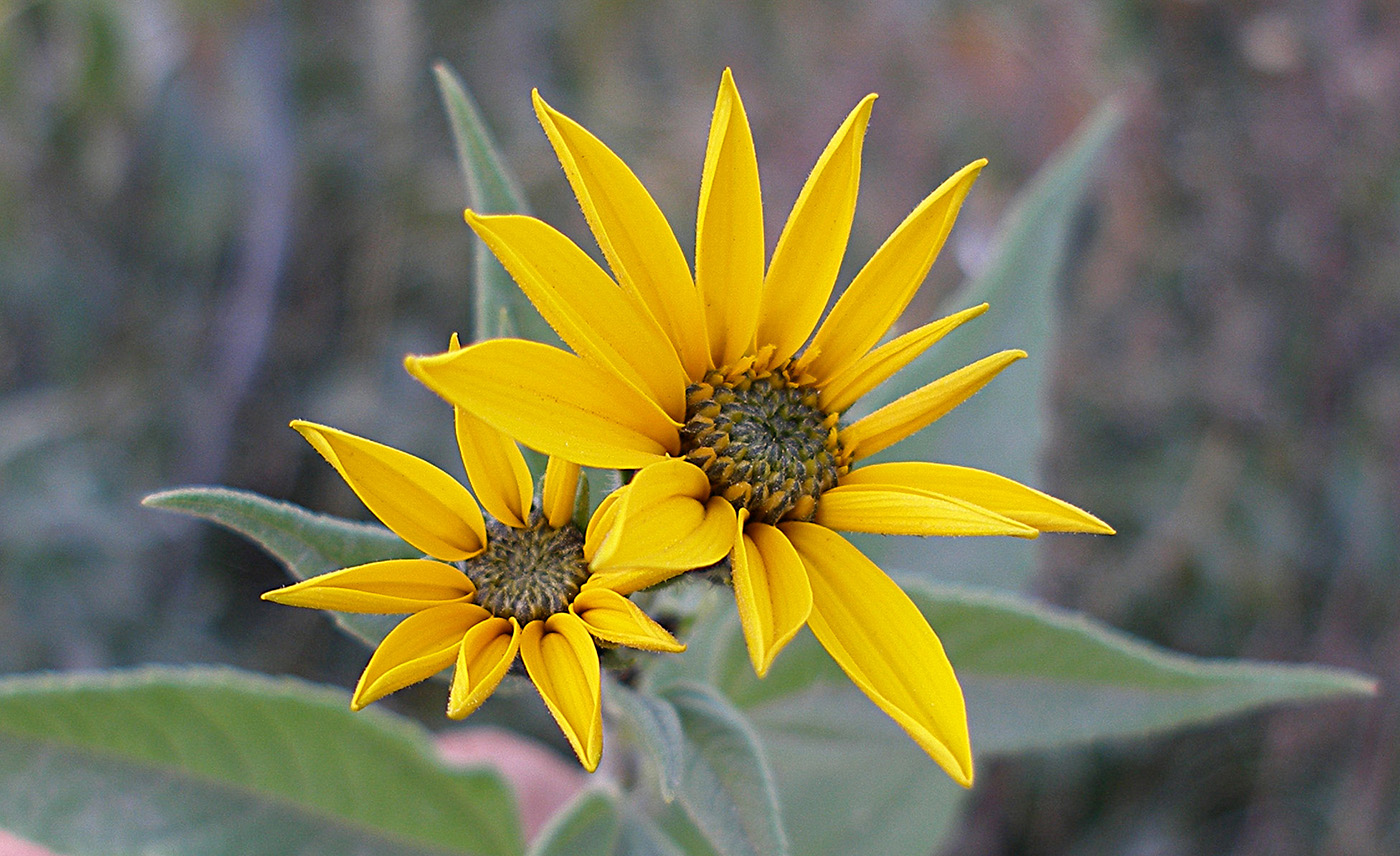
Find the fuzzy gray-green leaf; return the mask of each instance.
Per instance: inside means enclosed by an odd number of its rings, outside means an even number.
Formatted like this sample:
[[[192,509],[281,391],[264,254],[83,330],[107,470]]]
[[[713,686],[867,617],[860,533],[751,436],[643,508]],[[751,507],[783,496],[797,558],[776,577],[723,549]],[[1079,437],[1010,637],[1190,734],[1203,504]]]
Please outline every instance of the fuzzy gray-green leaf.
[[[1062,280],[1073,228],[1081,211],[1081,202],[1123,118],[1123,111],[1112,101],[1099,109],[1015,199],[1000,229],[987,266],[947,300],[941,310],[949,313],[985,302],[991,305],[986,314],[963,325],[868,396],[861,406],[864,411],[907,394],[949,372],[1003,349],[1025,349],[1030,358],[1015,362],[976,395],[926,429],[870,459],[939,461],[983,468],[1043,489],[1038,459],[1046,434],[1046,380],[1054,358],[1054,331],[1058,329],[1056,292]],[[855,536],[852,540],[883,568],[923,572],[940,581],[1021,588],[1035,569],[1035,545],[1011,538],[919,539],[908,537]]]
[[[467,190],[467,205],[482,213],[528,213],[526,203],[513,176],[500,155],[493,138],[473,100],[458,77],[446,63],[439,61],[433,67],[441,97],[447,112]],[[510,335],[558,345],[559,339],[490,251],[477,239],[473,284],[474,293],[472,341]]]
[[[644,753],[658,780],[658,789],[663,801],[670,802],[680,787],[684,769],[683,732],[677,712],[667,701],[644,690],[635,690],[616,681],[609,681],[604,694],[605,711],[623,734]]]
[[[493,772],[448,770],[436,761],[426,732],[406,720],[375,711],[350,712],[345,694],[290,679],[275,679],[218,668],[147,668],[125,672],[14,677],[0,680],[0,826],[70,856],[165,852],[204,856],[308,856],[355,854],[515,856],[523,850],[514,802],[503,782]]]
[[[143,499],[145,506],[182,513],[218,523],[255,541],[287,567],[292,576],[299,580],[334,570],[383,559],[419,557],[420,553],[384,527],[314,513],[295,505],[275,500],[250,492],[218,487],[188,487],[159,492]],[[370,646],[376,646],[399,619],[395,616],[332,613],[340,626]]]
[[[742,713],[709,688],[695,683],[669,687],[662,696],[677,712],[684,735],[684,768],[676,798],[699,831],[720,856],[782,856],[789,851],[772,776],[757,739]]]
[[[1363,695],[1374,692],[1374,681],[1357,673],[1327,667],[1232,660],[1207,660],[1160,649],[1095,620],[1011,594],[931,584],[919,578],[903,578],[901,584],[937,632],[964,688],[974,750],[980,755],[1040,749],[1155,733],[1272,705]],[[737,628],[732,626],[723,655],[716,658],[716,683],[750,715],[761,733],[770,717],[790,718],[784,708],[815,710],[828,703],[837,718],[848,715],[849,703],[882,717],[863,699],[810,635],[804,632],[785,649],[763,682],[752,677]],[[776,680],[778,693],[764,688]]]

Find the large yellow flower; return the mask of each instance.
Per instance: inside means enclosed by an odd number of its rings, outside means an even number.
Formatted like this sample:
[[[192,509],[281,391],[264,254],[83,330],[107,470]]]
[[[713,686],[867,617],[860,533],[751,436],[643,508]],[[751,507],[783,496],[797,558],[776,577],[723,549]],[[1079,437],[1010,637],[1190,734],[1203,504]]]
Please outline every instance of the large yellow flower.
[[[493,692],[519,654],[529,676],[583,764],[593,772],[601,755],[600,663],[594,639],[654,651],[682,651],[685,647],[595,572],[609,566],[596,558],[601,546],[617,554],[612,497],[605,499],[584,533],[573,522],[579,466],[559,458],[550,458],[539,503],[534,503],[530,472],[517,446],[497,430],[458,409],[457,437],[470,483],[492,520],[485,517],[471,493],[446,472],[408,453],[328,427],[300,421],[292,424],[336,469],[377,518],[428,558],[380,561],[323,574],[263,595],[265,599],[289,605],[358,613],[411,614],[384,637],[361,676],[350,703],[354,710],[456,664],[446,712],[454,719],[468,716]],[[686,570],[674,564],[669,572],[650,564],[653,572],[665,576]],[[639,554],[622,552],[636,563]]]
[[[1006,350],[949,374],[847,425],[840,418],[851,405],[958,325],[986,310],[985,304],[936,321],[878,345],[920,286],[984,160],[960,170],[920,203],[865,265],[818,328],[843,257],[856,201],[862,142],[874,95],[861,101],[838,129],[803,187],[766,267],[758,171],[749,125],[728,70],[721,81],[702,174],[693,278],[684,254],[658,206],[622,160],[585,129],[535,97],[535,108],[617,281],[565,236],[536,218],[467,214],[467,219],[575,354],[525,340],[491,340],[452,353],[407,359],[409,370],[440,394],[535,448],[587,465],[641,470],[610,512],[634,556],[669,547],[672,558],[700,568],[727,558],[753,666],[761,676],[804,623],[860,689],[899,723],[957,782],[971,784],[972,765],[962,693],[937,636],[909,598],[836,530],[909,535],[1035,535],[1041,531],[1112,532],[1104,523],[1073,506],[1001,476],[975,469],[921,461],[852,467],[949,412],[1025,353]],[[600,576],[618,592],[631,592],[664,578],[614,555],[614,569]]]

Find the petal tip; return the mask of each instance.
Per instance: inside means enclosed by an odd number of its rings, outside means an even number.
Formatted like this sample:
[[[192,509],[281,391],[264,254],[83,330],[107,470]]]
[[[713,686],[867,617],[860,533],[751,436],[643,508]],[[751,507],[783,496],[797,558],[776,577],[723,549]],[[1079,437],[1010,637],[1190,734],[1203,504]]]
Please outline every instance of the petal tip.
[[[538,119],[542,125],[546,125],[551,122],[553,117],[557,112],[542,96],[537,88],[533,88],[531,92],[531,101]]]
[[[970,764],[965,769],[960,767],[956,772],[949,770],[948,772],[950,776],[957,784],[965,789],[972,789],[974,782],[974,772]]]

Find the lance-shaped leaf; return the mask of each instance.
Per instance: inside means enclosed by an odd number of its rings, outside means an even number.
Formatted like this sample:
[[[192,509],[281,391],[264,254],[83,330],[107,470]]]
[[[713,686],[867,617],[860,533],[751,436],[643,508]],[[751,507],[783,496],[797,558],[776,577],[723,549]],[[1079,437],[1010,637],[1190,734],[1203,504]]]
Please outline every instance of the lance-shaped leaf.
[[[482,213],[529,213],[516,181],[500,155],[494,140],[473,100],[453,70],[444,62],[438,61],[433,67],[440,94],[447,112],[467,190],[467,205]],[[516,336],[559,345],[559,340],[490,251],[477,240],[475,257],[472,341],[504,336]]]
[[[529,856],[687,856],[684,852],[672,841],[645,815],[604,791],[590,789],[584,791],[552,819],[529,851]]]
[[[661,694],[679,716],[684,739],[684,767],[676,799],[719,856],[785,856],[789,851],[773,780],[757,738],[743,714],[710,688],[697,684],[684,684],[670,687]]]
[[[983,316],[963,325],[853,407],[853,417],[910,393],[929,381],[1007,348],[1023,349],[1030,357],[1010,367],[969,400],[927,428],[872,457],[870,461],[937,461],[983,468],[1035,487],[1044,487],[1037,462],[1045,437],[1045,384],[1054,356],[1054,332],[1058,327],[1056,291],[1061,282],[1071,236],[1081,210],[1081,203],[1124,116],[1122,109],[1111,101],[1095,112],[1016,198],[1004,220],[986,266],[943,304],[944,314],[988,302],[990,308]],[[861,536],[851,538],[869,557],[886,570],[936,570],[938,580],[1020,588],[1031,576],[1035,567],[1036,547],[1002,538],[923,539]]]
[[[313,513],[293,504],[273,500],[251,492],[215,487],[186,487],[153,494],[142,500],[144,505],[209,520],[250,538],[287,566],[292,576],[300,580],[330,571],[379,560],[420,557],[420,553],[384,527]],[[401,618],[392,616],[331,613],[342,628],[371,646],[376,646]]]
[[[1374,692],[1374,680],[1345,670],[1303,665],[1203,659],[1166,651],[1087,617],[1013,595],[963,587],[941,586],[905,576],[898,580],[940,636],[965,693],[976,764],[998,754],[1051,748],[1161,732],[1275,704],[1360,696]],[[801,633],[779,656],[765,679],[755,679],[736,615],[705,615],[713,631],[688,637],[688,652],[665,662],[667,679],[711,680],[747,714],[771,763],[795,852],[824,856],[852,852],[851,828],[872,829],[864,852],[927,852],[947,833],[960,798],[940,770],[885,716],[865,699],[808,633]],[[872,767],[885,771],[877,782],[859,772]],[[883,812],[891,805],[910,807],[894,816]]]
[[[944,587],[906,579],[901,583],[941,635],[965,689],[974,748],[986,753],[1004,753],[1155,733],[1271,705],[1370,695],[1376,691],[1375,680],[1348,670],[1319,666],[1191,657],[1151,645],[1090,618],[1019,597],[972,589]]]
[[[684,737],[679,717],[675,709],[669,702],[644,690],[635,690],[615,680],[608,680],[604,693],[604,713],[626,738],[641,750],[656,775],[659,793],[664,801],[671,802],[681,785],[684,768]]]
[[[125,672],[14,677],[0,680],[0,826],[70,856],[159,852],[190,854],[386,854],[514,856],[523,850],[516,809],[507,787],[494,772],[449,770],[434,760],[427,733],[406,720],[378,712],[350,713],[344,694],[289,679],[274,679],[218,668],[147,668]]]

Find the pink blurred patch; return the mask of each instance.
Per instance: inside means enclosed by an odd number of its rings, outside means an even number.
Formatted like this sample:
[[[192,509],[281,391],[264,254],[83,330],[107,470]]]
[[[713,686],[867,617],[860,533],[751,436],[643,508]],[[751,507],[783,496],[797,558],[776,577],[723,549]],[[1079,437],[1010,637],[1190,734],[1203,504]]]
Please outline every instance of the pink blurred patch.
[[[0,830],[0,856],[60,856],[55,852]]]
[[[500,772],[516,794],[526,841],[532,841],[546,822],[588,783],[588,774],[540,744],[501,729],[484,727],[467,729],[440,736],[436,743],[443,761],[455,766],[491,766]],[[0,850],[0,856],[11,856],[7,851]],[[34,851],[36,856],[47,851]],[[28,852],[15,856],[31,856]]]

